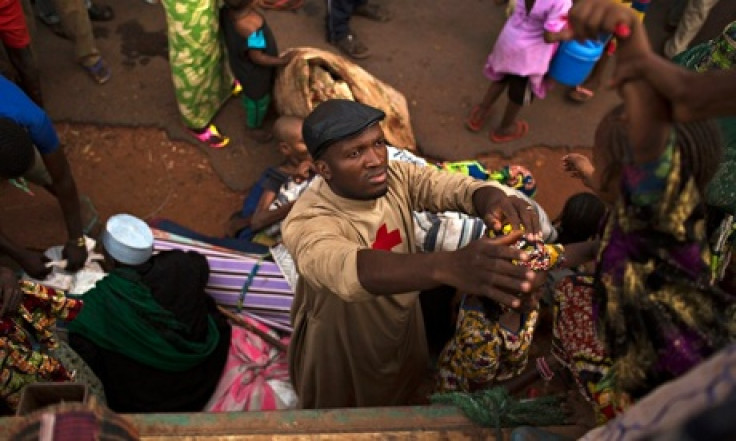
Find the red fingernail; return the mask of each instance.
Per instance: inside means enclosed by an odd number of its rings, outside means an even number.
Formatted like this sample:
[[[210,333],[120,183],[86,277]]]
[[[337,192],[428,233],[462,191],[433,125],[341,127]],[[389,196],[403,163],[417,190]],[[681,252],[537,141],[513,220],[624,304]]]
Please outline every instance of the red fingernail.
[[[631,30],[628,25],[621,23],[620,23],[616,25],[614,32],[616,36],[624,38],[628,37],[631,33]]]

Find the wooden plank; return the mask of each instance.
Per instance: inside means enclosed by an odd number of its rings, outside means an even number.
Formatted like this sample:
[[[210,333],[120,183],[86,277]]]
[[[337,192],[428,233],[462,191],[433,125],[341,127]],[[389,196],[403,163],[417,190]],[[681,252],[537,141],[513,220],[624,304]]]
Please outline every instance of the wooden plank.
[[[361,441],[391,439],[430,440],[495,440],[496,430],[476,425],[466,418],[459,409],[449,406],[417,406],[411,407],[362,408],[354,409],[274,411],[268,412],[191,413],[183,414],[125,414],[138,429],[142,439],[154,441],[193,440],[201,441],[240,440],[252,441],[279,440],[356,440]],[[0,439],[7,439],[10,432],[22,419],[15,417],[0,418]],[[579,429],[570,427],[551,428],[556,433],[579,436]],[[511,430],[504,430],[505,439]]]

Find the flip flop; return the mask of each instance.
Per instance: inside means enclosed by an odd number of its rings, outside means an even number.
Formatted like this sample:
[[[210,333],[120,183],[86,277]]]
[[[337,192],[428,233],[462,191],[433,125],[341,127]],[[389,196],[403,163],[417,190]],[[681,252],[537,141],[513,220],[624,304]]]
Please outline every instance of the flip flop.
[[[568,96],[571,100],[581,103],[585,103],[594,97],[594,92],[586,87],[580,85],[569,91]]]
[[[468,117],[465,122],[466,128],[472,132],[477,132],[481,130],[487,121],[490,115],[490,109],[485,112],[485,114],[481,114],[481,109],[479,105],[475,105],[472,109]]]
[[[514,124],[515,129],[514,133],[506,135],[499,135],[494,132],[490,133],[490,140],[495,143],[504,143],[516,140],[521,138],[526,135],[529,129],[529,126],[527,122],[523,120],[517,120]]]
[[[265,9],[281,10],[282,11],[295,10],[300,8],[303,6],[304,0],[260,0],[260,6]]]

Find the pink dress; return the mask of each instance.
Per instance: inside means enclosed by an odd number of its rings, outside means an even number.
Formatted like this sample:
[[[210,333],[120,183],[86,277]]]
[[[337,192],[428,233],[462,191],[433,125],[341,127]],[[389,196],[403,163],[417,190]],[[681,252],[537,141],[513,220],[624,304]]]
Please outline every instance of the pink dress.
[[[526,10],[525,0],[511,0],[517,2],[513,13],[504,26],[486,63],[483,73],[492,81],[500,81],[506,74],[512,74],[529,78],[533,93],[543,99],[549,86],[544,82],[544,77],[548,70],[549,63],[557,48],[557,43],[548,44],[544,40],[544,31],[558,32],[565,27],[567,14],[572,5],[572,0],[536,0],[530,12]]]

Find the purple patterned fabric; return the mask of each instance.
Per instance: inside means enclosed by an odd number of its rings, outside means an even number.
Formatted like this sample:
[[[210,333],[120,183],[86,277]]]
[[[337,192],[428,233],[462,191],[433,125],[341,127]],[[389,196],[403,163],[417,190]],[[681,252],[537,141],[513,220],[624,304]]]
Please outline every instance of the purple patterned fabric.
[[[274,262],[264,261],[260,257],[218,247],[179,236],[153,228],[154,238],[154,252],[175,249],[198,252],[206,257],[210,267],[210,277],[205,290],[220,305],[232,308],[238,305],[242,290],[255,266],[259,265],[257,272],[251,281],[243,300],[243,314],[261,321],[270,326],[286,332],[291,332],[290,312],[294,294],[278,266]]]

